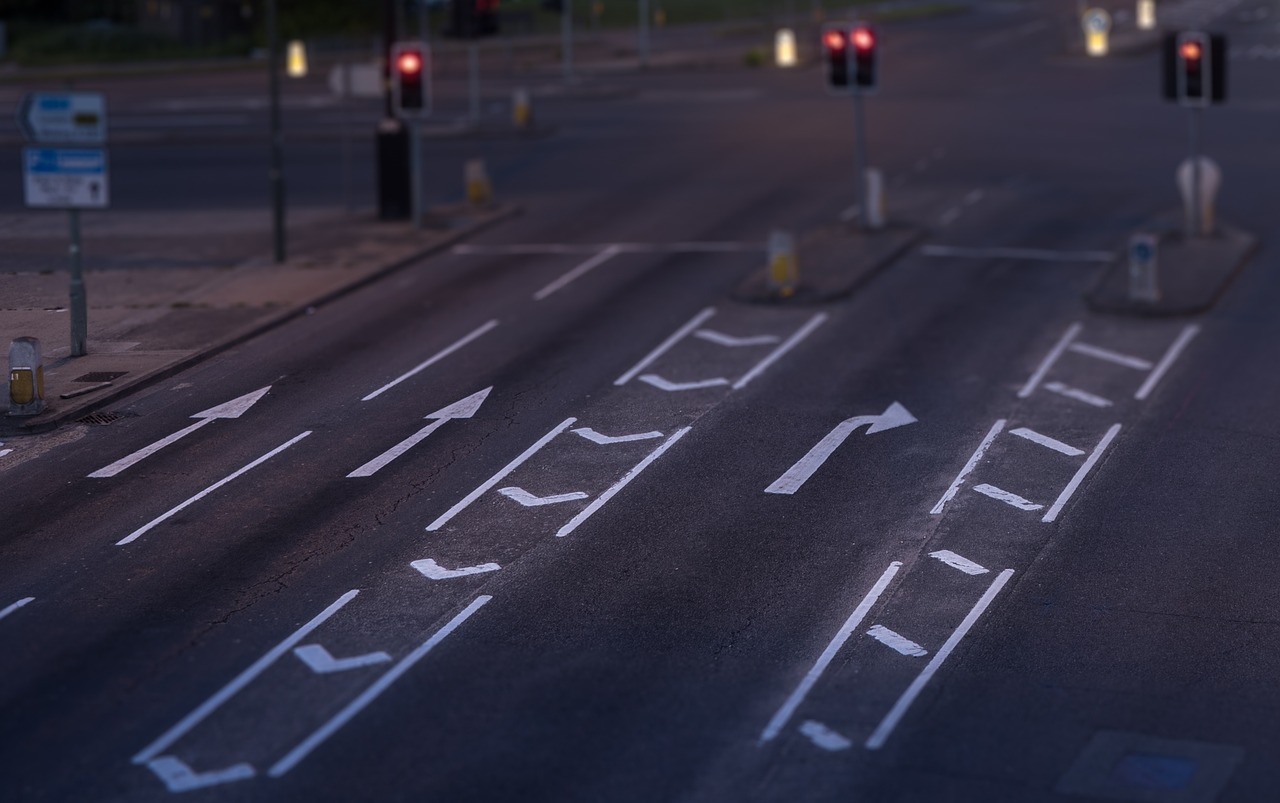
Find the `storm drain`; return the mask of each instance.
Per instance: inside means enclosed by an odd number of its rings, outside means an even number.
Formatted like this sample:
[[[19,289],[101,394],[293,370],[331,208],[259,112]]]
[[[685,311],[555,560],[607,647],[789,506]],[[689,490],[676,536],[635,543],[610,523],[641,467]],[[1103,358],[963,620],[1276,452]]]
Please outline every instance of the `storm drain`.
[[[137,417],[137,413],[108,411],[109,412],[94,412],[75,420],[79,423],[95,426],[102,426],[111,424],[123,418]]]
[[[114,372],[103,371],[99,372],[90,372],[72,380],[73,382],[82,383],[96,383],[111,382],[127,374],[129,372]]]
[[[1240,747],[1200,742],[1160,739],[1133,733],[1103,731],[1096,734],[1058,784],[1057,793],[1125,801],[1141,801],[1147,803],[1210,803],[1216,799],[1245,753]]]

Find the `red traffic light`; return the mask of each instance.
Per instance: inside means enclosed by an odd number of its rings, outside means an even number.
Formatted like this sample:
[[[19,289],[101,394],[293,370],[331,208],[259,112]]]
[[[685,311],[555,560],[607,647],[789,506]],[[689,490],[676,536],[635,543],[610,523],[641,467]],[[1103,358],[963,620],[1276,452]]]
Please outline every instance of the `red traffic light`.
[[[875,37],[872,31],[868,28],[859,27],[854,29],[851,33],[851,40],[855,49],[859,51],[868,51],[874,48],[875,44]]]
[[[846,41],[842,32],[834,30],[829,30],[825,35],[824,39],[826,46],[829,50],[842,50],[845,46]]]
[[[411,51],[407,51],[399,54],[396,63],[397,72],[404,75],[415,75],[421,72],[423,67],[423,60],[419,53]]]
[[[1183,59],[1187,61],[1198,61],[1202,55],[1202,47],[1200,43],[1196,41],[1186,41],[1181,44],[1180,50],[1180,54]]]

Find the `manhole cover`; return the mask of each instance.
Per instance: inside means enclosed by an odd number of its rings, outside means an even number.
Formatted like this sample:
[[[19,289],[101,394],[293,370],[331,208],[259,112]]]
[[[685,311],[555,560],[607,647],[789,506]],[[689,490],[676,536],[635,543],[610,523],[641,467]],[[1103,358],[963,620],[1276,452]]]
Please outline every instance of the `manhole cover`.
[[[137,417],[137,413],[125,412],[93,412],[81,418],[77,419],[77,423],[99,426],[108,425],[123,418]]]
[[[105,371],[101,372],[90,372],[71,381],[81,383],[92,383],[111,382],[127,374],[127,372],[110,372]]]

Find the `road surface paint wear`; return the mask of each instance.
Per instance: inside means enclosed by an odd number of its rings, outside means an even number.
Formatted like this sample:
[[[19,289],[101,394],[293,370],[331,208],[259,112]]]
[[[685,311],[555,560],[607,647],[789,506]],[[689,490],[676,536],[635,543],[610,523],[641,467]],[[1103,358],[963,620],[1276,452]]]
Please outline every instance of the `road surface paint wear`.
[[[1102,348],[1083,343],[1074,343],[1069,347],[1070,351],[1092,357],[1115,364],[1141,371],[1150,371],[1154,365],[1148,361]]]
[[[940,550],[928,554],[934,558],[951,567],[970,575],[978,575],[988,573],[990,570],[949,550]]]
[[[410,566],[432,581],[451,579],[501,570],[501,566],[496,563],[487,563],[474,566],[455,569],[447,569],[439,565],[435,560],[428,558],[411,562]]]
[[[3,619],[21,608],[34,601],[35,597],[27,597],[18,600],[5,607],[4,609],[0,610],[0,619]]]
[[[1103,453],[1121,429],[1121,425],[1117,423],[1110,428],[1077,472],[1054,504],[1042,519],[1045,523],[1054,521],[1089,473],[1097,463]]]
[[[644,374],[638,378],[643,382],[666,392],[677,392],[715,387],[726,386],[730,384],[729,380],[722,378],[717,378],[679,383],[670,381],[656,374]]]
[[[816,721],[808,720],[800,726],[799,731],[818,747],[830,751],[836,751],[846,749],[852,746],[852,742],[841,734]]]
[[[310,435],[312,431],[306,431],[297,436],[209,487],[140,528],[116,543],[117,547],[131,543],[150,530],[174,515],[225,485],[284,451]]]
[[[421,363],[414,368],[361,399],[362,403],[373,399],[424,370],[439,361],[447,357],[500,325],[497,319],[489,321],[446,348]]]
[[[1062,337],[1040,364],[1018,394],[1018,398],[1026,398],[1031,395],[1053,366],[1078,335],[1082,328],[1082,324],[1077,322],[1070,325]]]
[[[916,657],[923,657],[929,652],[915,642],[888,628],[881,625],[875,625],[867,631],[867,634],[879,642],[901,654]]]
[[[609,245],[599,253],[587,260],[535,293],[532,298],[536,301],[543,300],[622,252],[618,245]]]

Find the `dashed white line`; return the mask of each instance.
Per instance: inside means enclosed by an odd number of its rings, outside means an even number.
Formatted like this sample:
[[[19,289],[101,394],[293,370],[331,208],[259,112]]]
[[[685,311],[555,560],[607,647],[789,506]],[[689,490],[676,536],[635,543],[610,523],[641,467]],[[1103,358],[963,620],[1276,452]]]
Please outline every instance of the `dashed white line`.
[[[367,402],[396,386],[479,338],[499,325],[499,320],[490,320],[440,352],[434,355],[399,377],[361,399],[362,402]]]
[[[942,513],[947,503],[953,499],[958,492],[964,481],[981,460],[996,437],[1003,429],[1007,422],[1007,419],[999,419],[991,428],[969,460],[941,498],[930,511],[931,515],[937,515]]]
[[[1185,327],[1135,395],[1137,400],[1145,400],[1192,339],[1200,332],[1200,325],[1192,324]]]
[[[1085,454],[1084,450],[1074,447],[1055,439],[1024,427],[1021,427],[1010,431],[1011,434],[1025,439],[1068,456],[1079,456]]]
[[[1105,450],[1114,439],[1121,429],[1121,424],[1115,424],[1106,433],[1050,509],[1042,519],[1043,522],[1053,522],[1088,474],[1096,464]]]
[[[310,435],[312,431],[307,431],[302,433],[207,488],[117,542],[116,546],[122,546],[130,543],[169,518],[256,467],[264,463]]]
[[[759,376],[769,367],[806,338],[830,317],[825,313],[818,313],[799,330],[756,366],[750,372],[733,384],[733,389],[740,389]]]
[[[888,628],[881,625],[874,625],[866,633],[877,641],[903,655],[915,657],[923,657],[929,653],[917,643]]]
[[[1107,399],[1077,388],[1071,387],[1059,381],[1045,383],[1044,388],[1049,391],[1099,408],[1111,407],[1113,403]]]
[[[556,533],[556,537],[563,537],[568,535],[593,515],[637,476],[660,457],[686,434],[690,431],[692,427],[686,427],[677,431],[673,435],[628,472],[625,476],[599,496],[589,505]]]
[[[1014,493],[984,483],[974,487],[974,491],[1008,505],[1027,511],[1033,511],[1042,509],[1043,505],[1032,502]]]
[[[701,311],[647,355],[631,369],[614,382],[616,386],[624,385],[668,351],[678,342],[700,326],[708,319],[716,314],[715,308],[709,307]]]
[[[35,600],[35,597],[27,597],[18,600],[5,607],[3,610],[0,610],[0,619],[3,619],[18,610]]]
[[[1152,362],[1084,343],[1075,343],[1070,346],[1071,351],[1133,369],[1143,371],[1149,371],[1153,368]]]
[[[565,274],[541,289],[533,295],[534,300],[541,301],[597,267],[621,253],[619,246],[615,244],[608,246],[597,254],[574,268]]]
[[[758,743],[762,744],[775,738],[803,701],[841,649],[865,618],[903,564],[895,560],[885,570],[872,588],[856,607],[797,687],[770,721],[762,733]]]
[[[999,574],[978,602],[899,699],[868,739],[865,746],[873,750],[882,747],[921,692],[944,662],[990,605],[1014,573],[1013,569],[1006,569]]]
[[[978,575],[988,573],[988,569],[950,550],[941,550],[930,553],[930,556],[951,567],[970,575]]]
[[[1026,398],[1031,395],[1048,372],[1082,330],[1082,324],[1077,322],[1070,325],[1062,337],[1041,363],[1028,381],[1017,394],[1019,398]]]

